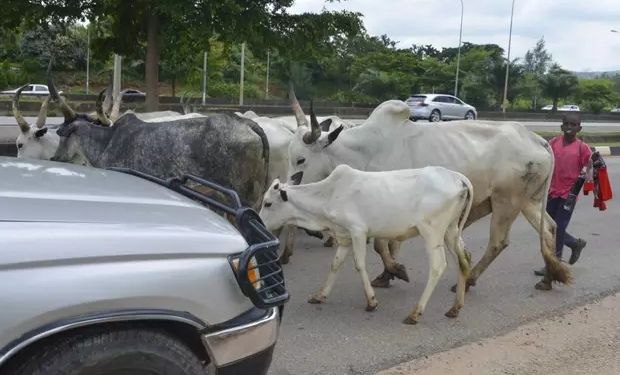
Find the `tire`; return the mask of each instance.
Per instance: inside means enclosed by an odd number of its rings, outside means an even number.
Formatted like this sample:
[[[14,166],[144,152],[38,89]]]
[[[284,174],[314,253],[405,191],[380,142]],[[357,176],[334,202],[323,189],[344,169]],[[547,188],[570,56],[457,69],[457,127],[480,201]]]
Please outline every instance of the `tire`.
[[[206,375],[207,371],[198,357],[184,343],[163,331],[152,328],[137,328],[128,326],[114,329],[97,327],[76,332],[69,336],[65,336],[38,347],[25,358],[19,358],[20,367],[9,373],[17,375],[131,375]]]
[[[465,115],[465,120],[475,120],[475,113],[474,115],[473,111],[468,111]]]
[[[434,109],[431,113],[429,117],[429,122],[440,122],[442,119],[440,111],[436,109]]]
[[[418,121],[417,120],[415,117],[411,116],[409,118],[410,121],[414,122]]]

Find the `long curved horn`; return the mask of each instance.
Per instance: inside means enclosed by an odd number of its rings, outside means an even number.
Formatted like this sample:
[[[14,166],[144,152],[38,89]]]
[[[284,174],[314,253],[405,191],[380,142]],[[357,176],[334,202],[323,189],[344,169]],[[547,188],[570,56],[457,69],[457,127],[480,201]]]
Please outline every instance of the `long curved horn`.
[[[103,108],[103,96],[107,89],[103,89],[99,94],[96,101],[96,108],[97,118],[102,125],[105,126],[111,126],[112,122],[108,117],[105,112]]]
[[[64,98],[59,95],[53,80],[52,73],[52,63],[51,59],[48,66],[47,75],[47,79],[48,87],[50,94],[51,98],[58,101],[60,105],[60,108],[65,118],[65,122],[69,122],[75,119],[77,116],[76,112],[65,102]]]
[[[113,104],[112,109],[110,115],[110,119],[111,117],[112,121],[116,121],[118,119],[120,112],[120,106],[123,98],[128,89],[125,89],[120,92],[118,97],[117,98],[113,98]]]
[[[297,123],[298,127],[303,126],[308,127],[307,119],[296,97],[294,90],[294,86],[292,82],[293,81],[289,81],[289,96],[290,104],[294,113]]]
[[[48,105],[50,97],[48,94],[44,100],[41,106],[36,122],[36,127],[40,129],[41,128],[43,128],[46,122],[47,117]]]
[[[12,104],[12,108],[13,114],[22,133],[26,133],[30,131],[30,126],[23,116],[19,108],[19,97],[21,93],[28,85],[24,85],[17,90],[13,98]]]
[[[313,106],[313,102],[311,99],[310,104],[310,108],[311,128],[311,132],[305,133],[303,139],[306,144],[312,144],[316,142],[319,138],[321,134],[321,129],[317,119],[314,113]]]

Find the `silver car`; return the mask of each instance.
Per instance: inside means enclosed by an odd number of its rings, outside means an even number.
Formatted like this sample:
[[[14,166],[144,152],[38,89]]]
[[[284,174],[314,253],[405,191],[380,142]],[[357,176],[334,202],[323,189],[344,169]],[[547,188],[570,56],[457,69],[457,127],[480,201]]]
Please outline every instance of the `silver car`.
[[[406,101],[411,110],[410,120],[415,121],[421,119],[427,119],[431,122],[438,122],[442,120],[448,120],[465,119],[472,120],[477,118],[477,112],[475,107],[465,103],[455,96],[443,94],[417,94],[409,97]]]
[[[277,253],[278,241],[265,229],[256,212],[241,206],[236,193],[190,175],[168,180],[161,180],[129,170],[113,171],[45,161],[0,157],[0,356],[0,374],[192,374],[265,374],[268,370],[279,327],[282,306],[288,298]],[[206,187],[222,193],[227,199],[215,200],[197,192]],[[234,227],[224,216],[236,221]]]

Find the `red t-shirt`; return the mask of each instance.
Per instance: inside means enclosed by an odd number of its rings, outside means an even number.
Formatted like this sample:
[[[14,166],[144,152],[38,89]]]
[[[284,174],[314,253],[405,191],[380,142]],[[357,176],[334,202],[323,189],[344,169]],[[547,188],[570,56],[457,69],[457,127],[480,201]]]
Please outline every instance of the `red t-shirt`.
[[[555,165],[552,178],[549,195],[552,198],[567,198],[570,191],[573,185],[579,176],[582,169],[587,166],[592,153],[589,146],[584,142],[578,139],[568,144],[564,144],[563,136],[557,136],[549,141],[553,151],[555,160]]]

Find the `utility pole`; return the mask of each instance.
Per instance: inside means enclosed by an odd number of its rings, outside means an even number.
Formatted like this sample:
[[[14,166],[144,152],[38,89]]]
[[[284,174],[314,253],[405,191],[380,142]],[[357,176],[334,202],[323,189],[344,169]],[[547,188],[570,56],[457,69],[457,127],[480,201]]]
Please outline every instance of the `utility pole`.
[[[89,73],[90,53],[90,40],[89,25],[87,25],[87,43],[86,72],[86,93],[88,96],[89,92]]]
[[[203,72],[202,93],[202,105],[206,105],[206,94],[207,74],[207,64],[208,52],[206,51],[204,53],[203,68]]]
[[[239,106],[243,106],[243,102],[244,84],[244,70],[245,50],[245,42],[242,43],[241,56],[241,62],[240,83],[240,89]]]
[[[514,6],[515,0],[512,1],[511,19],[510,24],[509,39],[507,55],[506,67],[505,80],[504,89],[504,93],[502,107],[502,111],[505,115],[506,110],[507,100],[507,96],[508,82],[510,62],[511,40],[512,28],[513,22]]]
[[[268,99],[269,91],[269,82],[270,64],[270,52],[268,49],[267,54],[267,67],[266,76],[265,95],[265,99]]]
[[[458,82],[459,76],[460,60],[461,42],[462,36],[463,14],[463,0],[460,0],[461,4],[461,14],[460,25],[459,40],[459,44],[457,58],[456,78],[455,81],[454,95],[456,98],[458,91]]]
[[[121,88],[121,80],[122,56],[117,54],[114,54],[114,60],[113,81],[113,85],[112,96],[115,100],[120,94]]]

